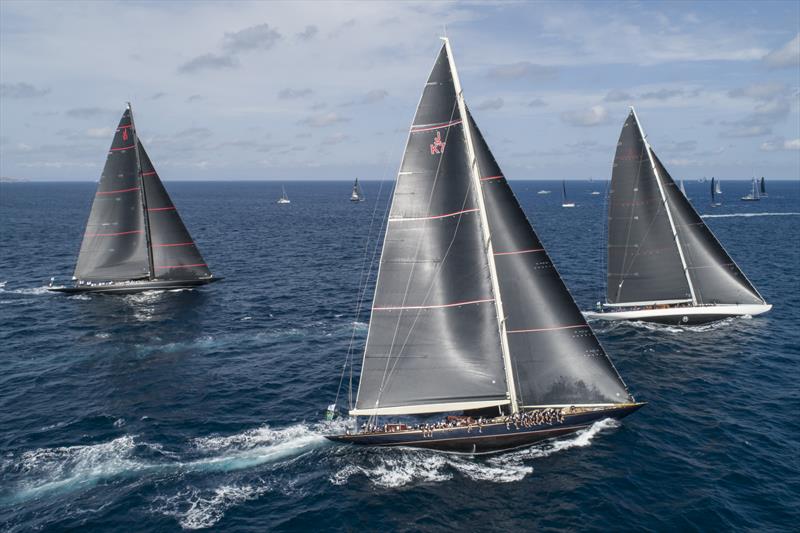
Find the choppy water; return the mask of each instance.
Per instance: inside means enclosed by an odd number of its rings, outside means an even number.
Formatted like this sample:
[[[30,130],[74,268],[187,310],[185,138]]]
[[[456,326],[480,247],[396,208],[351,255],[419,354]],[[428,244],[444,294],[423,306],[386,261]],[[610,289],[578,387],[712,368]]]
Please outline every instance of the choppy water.
[[[168,188],[213,271],[227,280],[199,291],[157,292],[121,297],[51,295],[43,288],[51,275],[69,279],[95,185],[91,184],[2,184],[0,195],[0,528],[7,530],[58,529],[152,531],[205,528],[260,531],[593,529],[600,530],[792,530],[800,520],[799,338],[800,183],[773,181],[769,198],[757,203],[738,202],[750,183],[728,181],[722,208],[707,208],[706,184],[686,184],[707,222],[774,309],[767,315],[694,328],[596,324],[598,333],[636,397],[651,404],[620,424],[602,421],[582,434],[516,452],[474,459],[422,451],[357,449],[331,445],[321,436],[332,428],[322,421],[324,409],[334,396],[354,324],[357,344],[366,336],[365,316],[354,316],[361,268],[379,183],[365,182],[366,203],[349,203],[350,183],[289,183],[290,206],[276,206],[280,183],[168,183]],[[604,182],[568,184],[576,209],[560,209],[559,182],[513,182],[513,186],[578,302],[587,309],[603,295],[603,196],[589,196],[591,189],[604,192]]]

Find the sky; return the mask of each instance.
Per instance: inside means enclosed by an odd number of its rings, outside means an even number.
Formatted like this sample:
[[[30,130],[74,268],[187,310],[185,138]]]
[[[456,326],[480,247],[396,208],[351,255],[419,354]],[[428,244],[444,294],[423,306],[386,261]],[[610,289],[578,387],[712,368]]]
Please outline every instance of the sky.
[[[800,2],[432,2],[140,2],[134,1],[58,2],[1,0],[0,5],[0,176],[37,180],[98,180],[112,135],[126,102],[132,102],[138,133],[164,180],[394,179],[411,121],[445,31],[450,38],[467,103],[508,179],[608,179],[620,129],[632,104],[652,145],[674,178],[800,178]]]

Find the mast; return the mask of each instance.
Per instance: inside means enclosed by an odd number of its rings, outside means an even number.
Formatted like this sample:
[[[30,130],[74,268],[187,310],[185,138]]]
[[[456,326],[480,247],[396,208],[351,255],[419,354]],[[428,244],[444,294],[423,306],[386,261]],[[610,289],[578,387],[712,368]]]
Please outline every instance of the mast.
[[[127,106],[130,113],[130,119],[133,131],[134,148],[136,160],[137,172],[137,176],[141,190],[141,194],[146,242],[147,253],[148,257],[149,277],[150,280],[154,279],[155,270],[153,258],[151,236],[149,216],[145,187],[142,171],[139,151],[138,134],[135,125],[131,104],[128,101]]]
[[[512,413],[519,412],[515,384],[508,343],[505,318],[495,262],[490,230],[487,217],[479,171],[475,154],[470,123],[456,66],[448,37],[441,37],[445,44],[460,114],[462,118],[473,184],[479,209],[480,220],[484,238],[484,247],[487,257],[492,288],[494,295],[498,326],[500,334],[501,348],[511,409]]]
[[[655,175],[660,194],[664,205],[672,232],[677,246],[678,252],[691,295],[693,305],[697,305],[697,300],[694,288],[692,283],[687,264],[680,241],[666,197],[663,187],[661,177],[653,158],[650,145],[644,133],[640,122],[633,106],[631,106],[631,111],[634,116],[647,152],[652,169]]]

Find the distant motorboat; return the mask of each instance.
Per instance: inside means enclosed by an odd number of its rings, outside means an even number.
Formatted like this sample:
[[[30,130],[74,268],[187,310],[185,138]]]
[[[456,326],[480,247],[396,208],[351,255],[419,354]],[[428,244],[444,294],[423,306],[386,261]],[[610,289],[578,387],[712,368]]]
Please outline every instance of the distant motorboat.
[[[551,191],[547,190],[541,190],[537,192],[537,194],[542,195],[552,194],[551,193]]]
[[[599,195],[602,194],[598,191],[593,191],[589,194],[594,195]]]
[[[285,187],[282,187],[282,197],[277,200],[277,204],[290,204],[291,202],[287,195],[286,190],[285,192]]]
[[[759,201],[760,199],[759,189],[757,185],[757,181],[754,177],[752,180],[752,188],[750,193],[745,196],[741,197],[741,201]]]
[[[572,202],[567,199],[565,181],[562,180],[562,207],[565,208],[571,208],[575,207],[576,203]]]

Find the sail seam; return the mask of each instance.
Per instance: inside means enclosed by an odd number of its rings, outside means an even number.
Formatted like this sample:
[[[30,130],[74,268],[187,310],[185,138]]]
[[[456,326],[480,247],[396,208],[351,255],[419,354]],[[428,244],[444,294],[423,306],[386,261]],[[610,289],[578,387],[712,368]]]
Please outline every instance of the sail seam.
[[[482,303],[495,302],[494,298],[490,299],[487,299],[458,302],[447,304],[424,305],[418,306],[397,306],[377,307],[373,307],[373,310],[383,311],[390,310],[416,310],[427,309],[448,308]]]
[[[452,121],[444,123],[428,125],[412,126],[411,133],[415,133],[429,131],[448,127],[460,124],[463,121],[460,119],[458,120]]]
[[[389,217],[388,222],[409,221],[413,221],[428,220],[445,218],[459,215],[467,213],[480,211],[478,208],[472,208],[450,213],[440,215],[436,215],[424,217]]]
[[[502,175],[498,175],[496,176],[492,176],[481,178],[480,181],[486,181],[500,179],[504,178],[504,176]]]
[[[134,187],[136,188],[131,188],[118,190],[106,191],[97,192],[96,195],[107,195],[119,193],[130,192],[136,191],[140,190],[140,187]]]
[[[535,249],[530,249],[514,251],[502,252],[494,252],[494,256],[498,256],[513,255],[530,253],[539,252],[545,251],[544,248],[539,248]]]
[[[143,233],[143,230],[133,230],[131,231],[120,232],[112,233],[98,233],[90,235],[93,237],[102,236],[114,236],[132,234],[136,234]]]
[[[197,264],[175,265],[171,265],[157,266],[154,268],[161,269],[165,269],[184,268],[195,267],[208,266],[204,263],[197,263]]]
[[[116,148],[112,148],[108,151],[113,152],[118,151],[122,151],[134,148],[135,146],[135,144],[129,146]]]
[[[196,244],[193,242],[185,242],[183,243],[177,243],[159,244],[155,244],[152,246],[159,247],[169,247],[184,246],[188,246]]]
[[[524,329],[514,330],[507,330],[507,333],[511,334],[539,332],[555,331],[560,330],[572,329],[581,328],[589,328],[588,324],[578,324],[580,325],[558,326],[559,327],[541,328]]]
[[[173,206],[169,207],[153,208],[148,208],[147,211],[151,212],[158,211],[162,211],[175,210],[177,209]]]

